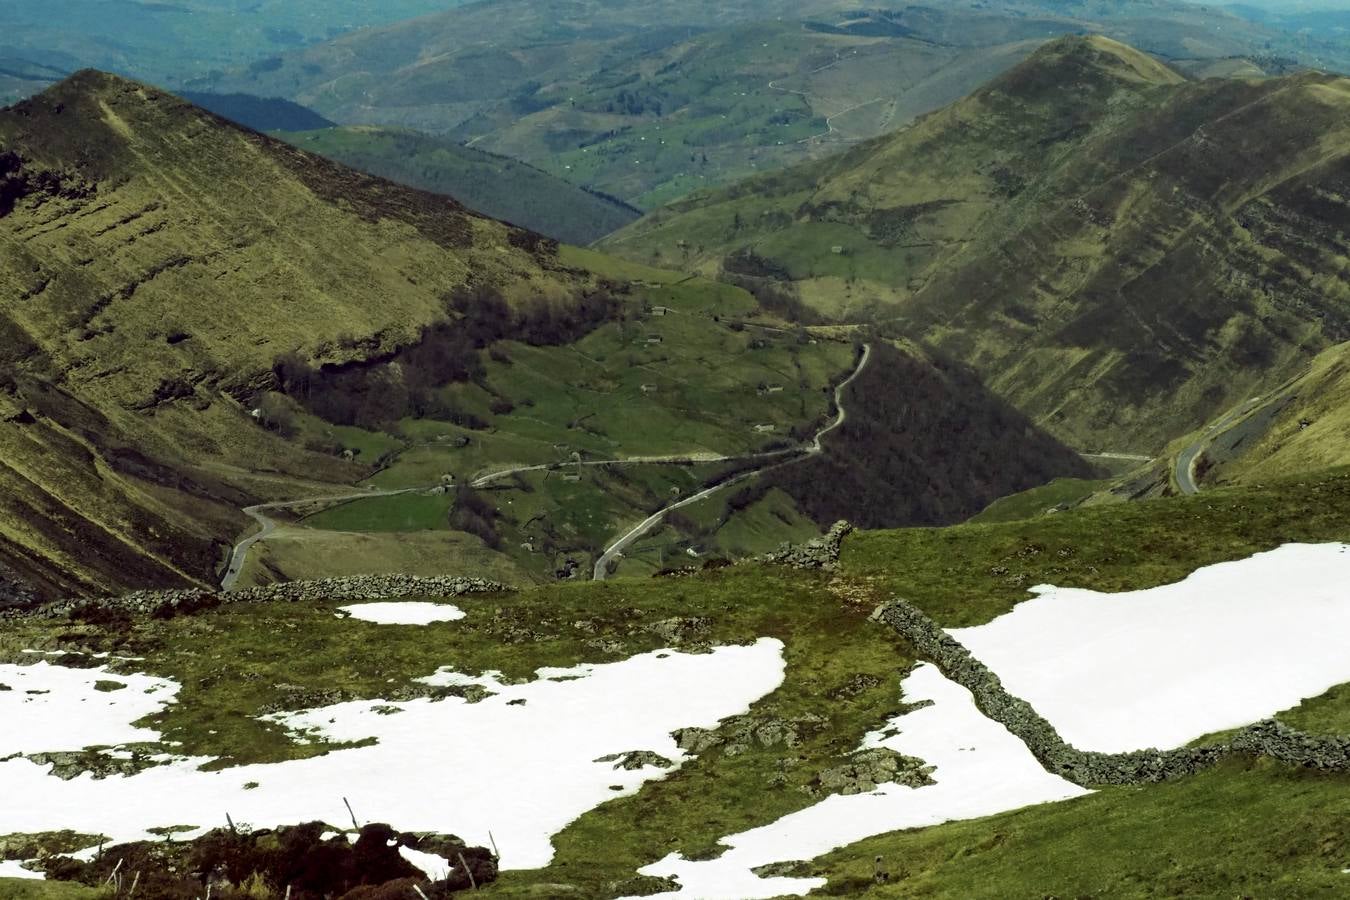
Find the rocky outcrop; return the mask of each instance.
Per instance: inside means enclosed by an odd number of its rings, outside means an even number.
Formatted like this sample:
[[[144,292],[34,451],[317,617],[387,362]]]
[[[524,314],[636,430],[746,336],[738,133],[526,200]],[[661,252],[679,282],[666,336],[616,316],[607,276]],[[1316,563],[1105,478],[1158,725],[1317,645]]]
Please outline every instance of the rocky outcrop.
[[[848,795],[873,792],[880,784],[896,783],[916,788],[934,783],[930,776],[935,769],[918,758],[908,757],[887,748],[874,748],[856,752],[848,762],[822,771],[813,786],[818,793]]]
[[[652,751],[642,750],[609,755],[599,758],[594,762],[603,762],[614,763],[613,768],[617,770],[621,769],[629,771],[634,771],[649,766],[665,769],[673,768],[674,764],[671,760]]]
[[[1350,770],[1350,738],[1306,735],[1271,719],[1243,729],[1228,741],[1206,746],[1163,750],[1151,749],[1112,754],[1079,750],[1066,743],[1054,727],[1027,702],[1008,693],[997,676],[930,618],[913,606],[897,599],[875,610],[873,619],[891,626],[912,644],[920,656],[933,662],[948,678],[970,690],[980,711],[1021,739],[1046,769],[1082,786],[1132,784],[1164,781],[1200,772],[1233,755],[1261,755],[1303,767],[1342,771]]]
[[[511,592],[514,588],[481,578],[452,576],[370,575],[284,583],[223,592],[200,589],[183,589],[160,591],[138,591],[117,597],[60,600],[24,610],[13,609],[0,612],[0,618],[62,618],[75,614],[104,613],[166,617],[229,604],[286,602],[291,603],[358,602],[372,600],[392,600],[416,597],[446,597],[470,594]]]
[[[840,520],[833,525],[825,535],[798,546],[784,544],[778,550],[759,558],[760,562],[789,566],[796,569],[833,571],[837,569],[843,540],[854,530],[849,522]]]

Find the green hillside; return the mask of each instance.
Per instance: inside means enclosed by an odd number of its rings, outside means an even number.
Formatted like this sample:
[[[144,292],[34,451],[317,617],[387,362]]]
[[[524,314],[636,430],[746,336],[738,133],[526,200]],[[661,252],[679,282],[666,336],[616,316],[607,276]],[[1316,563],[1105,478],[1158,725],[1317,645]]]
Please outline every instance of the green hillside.
[[[284,140],[362,171],[430,192],[451,196],[472,209],[496,219],[503,220],[568,243],[587,245],[635,220],[641,213],[621,202],[585,190],[527,164],[442,139],[406,130],[368,127],[350,127],[277,134]]]
[[[370,571],[487,568],[537,580],[580,571],[629,528],[666,504],[727,476],[725,469],[763,451],[798,451],[835,413],[830,392],[855,362],[852,335],[791,325],[740,288],[612,259],[477,216],[450,199],[381,181],[227,122],[145,85],[87,71],[0,115],[0,282],[8,299],[0,310],[0,444],[0,581],[9,597],[98,592],[137,586],[217,583],[232,545],[253,525],[240,510],[259,501],[311,499],[297,519],[357,490],[398,490],[395,496],[346,502],[262,543],[245,583],[313,575],[335,553]],[[985,505],[990,485],[948,475],[1010,443],[1054,451],[1000,475],[1012,490],[1078,471],[1082,463],[1019,419],[978,416],[978,435],[931,482],[952,511]],[[758,502],[721,518],[736,540],[712,545],[714,552],[761,552],[826,522],[822,510],[780,504],[774,517]],[[952,512],[922,518],[898,504],[876,522],[891,525],[953,520]],[[559,472],[570,463],[657,457],[657,463]],[[871,443],[887,424],[860,402],[851,428],[872,421]],[[985,410],[983,388],[975,380],[960,386],[961,401]],[[863,504],[870,488],[854,477],[836,499]],[[677,527],[660,552],[684,553],[692,535]],[[534,469],[499,481],[484,476],[519,466]]]
[[[471,214],[451,201],[380,182],[225,123],[168,95],[134,83],[88,71],[0,115],[0,340],[4,561],[46,591],[99,590],[132,585],[214,581],[223,540],[242,528],[237,502],[278,490],[278,485],[229,479],[242,468],[316,480],[349,481],[370,470],[259,429],[246,406],[271,379],[275,361],[288,352],[333,365],[388,354],[449,314],[444,296],[473,278],[517,300],[549,296],[564,304],[594,279],[559,263],[553,244]]]
[[[506,0],[469,5],[412,22],[361,31],[280,54],[265,67],[254,66],[199,80],[193,88],[291,98],[338,122],[415,128],[528,162],[648,210],[697,190],[810,159],[887,132],[959,98],[1020,60],[1044,41],[1065,34],[1100,33],[1199,69],[1221,61],[1245,71],[1277,70],[1305,55],[1324,65],[1350,64],[1350,51],[1333,40],[1326,45],[1190,3],[1005,0],[864,9],[842,0],[697,2],[577,0],[562,17],[546,0]]]
[[[1058,41],[977,93],[901,131],[828,159],[700,195],[658,211],[603,242],[609,251],[752,281],[788,282],[804,301],[830,317],[889,320],[897,330],[974,366],[994,389],[1052,433],[1083,449],[1149,453],[1236,403],[1286,379],[1326,345],[1350,337],[1346,288],[1336,261],[1344,255],[1336,188],[1346,164],[1348,81],[1316,73],[1257,81],[1189,81],[1152,58],[1103,38]]]

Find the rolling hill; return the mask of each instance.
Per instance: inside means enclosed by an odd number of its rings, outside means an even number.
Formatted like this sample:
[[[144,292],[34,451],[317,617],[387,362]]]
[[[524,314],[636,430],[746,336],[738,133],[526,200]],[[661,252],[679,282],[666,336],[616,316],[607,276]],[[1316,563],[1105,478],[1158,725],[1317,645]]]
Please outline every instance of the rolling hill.
[[[573,0],[563,6],[541,0],[476,3],[411,22],[358,31],[327,42],[279,53],[266,64],[199,80],[192,88],[289,97],[340,123],[405,127],[445,135],[518,159],[648,209],[704,187],[818,157],[825,152],[893,130],[964,95],[1024,57],[1039,43],[1063,34],[1100,33],[1189,64],[1253,65],[1252,58],[1295,59],[1308,48],[1307,40],[1215,10],[1164,0],[1045,2],[1006,0],[867,10],[836,0],[710,3]],[[1331,45],[1319,57],[1327,65],[1350,62],[1350,52]]]
[[[350,127],[309,130],[276,135],[295,145],[370,174],[435,193],[451,196],[475,211],[572,244],[587,245],[637,219],[642,213],[623,202],[583,189],[525,163],[458,144],[453,141],[406,130],[370,127]]]
[[[908,128],[825,160],[705,193],[658,211],[603,242],[604,248],[638,259],[788,286],[826,316],[891,322],[891,327],[974,366],[994,389],[1048,430],[1082,449],[1152,452],[1239,401],[1290,378],[1319,350],[1350,337],[1342,229],[1350,81],[1314,72],[1272,79],[1191,81],[1151,57],[1096,36],[1057,41],[979,91]]]

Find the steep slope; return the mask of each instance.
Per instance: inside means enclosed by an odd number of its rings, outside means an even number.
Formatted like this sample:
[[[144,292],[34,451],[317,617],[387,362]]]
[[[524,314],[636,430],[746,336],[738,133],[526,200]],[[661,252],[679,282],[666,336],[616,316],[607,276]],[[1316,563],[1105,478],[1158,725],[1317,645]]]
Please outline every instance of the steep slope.
[[[1196,460],[1197,478],[1204,489],[1227,483],[1250,483],[1350,464],[1350,344],[1340,344],[1319,354],[1303,374],[1266,395],[1243,404],[1240,415],[1213,434],[1204,435],[1204,447]]]
[[[587,245],[637,219],[642,213],[624,203],[583,189],[525,163],[458,144],[453,141],[406,130],[369,127],[347,127],[276,135],[300,147],[368,173],[427,191],[452,196],[473,210],[572,244]]]
[[[914,349],[879,343],[874,347],[875,361],[848,390],[849,418],[826,439],[829,453],[774,471],[738,501],[744,503],[776,487],[786,492],[816,522],[825,526],[844,518],[863,528],[949,525],[965,520],[996,499],[1063,477],[1089,477],[1094,471],[1083,458],[1032,425],[1024,416],[987,392],[972,373],[946,361],[929,359]]]
[[[511,298],[551,297],[564,302],[593,279],[557,263],[555,246],[539,237],[475,216],[453,201],[376,180],[234,126],[151,87],[84,71],[34,99],[0,112],[0,386],[2,511],[0,557],[44,592],[213,580],[222,539],[243,524],[233,506],[246,492],[223,484],[224,472],[264,469],[315,479],[351,481],[365,468],[308,451],[256,426],[244,405],[274,380],[273,365],[285,353],[332,365],[378,357],[418,340],[425,326],[462,314],[448,307],[447,295],[471,282]]]
[[[1058,41],[974,95],[902,131],[826,161],[762,178],[663,209],[607,240],[604,247],[638,258],[684,261],[691,267],[795,283],[806,301],[834,315],[895,319],[897,327],[976,367],[990,386],[1061,438],[1085,448],[1146,451],[1208,420],[1214,412],[1289,377],[1320,348],[1350,336],[1350,298],[1337,261],[1343,254],[1341,190],[1350,144],[1350,82],[1315,72],[1267,81],[1189,81],[1138,51],[1099,37]]]

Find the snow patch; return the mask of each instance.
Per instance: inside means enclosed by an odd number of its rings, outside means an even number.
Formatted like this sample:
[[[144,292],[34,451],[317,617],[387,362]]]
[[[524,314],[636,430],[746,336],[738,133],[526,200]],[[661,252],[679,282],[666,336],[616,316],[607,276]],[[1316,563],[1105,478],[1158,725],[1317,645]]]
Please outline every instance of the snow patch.
[[[787,895],[803,895],[826,884],[822,878],[759,877],[751,870],[771,863],[808,860],[869,837],[901,829],[924,827],[952,820],[977,818],[1032,805],[1080,796],[1090,792],[1046,771],[1017,737],[979,712],[969,691],[946,678],[934,665],[922,664],[902,682],[906,702],[932,701],[932,705],[896,717],[883,729],[867,735],[859,749],[885,747],[935,765],[934,784],[917,788],[889,783],[868,794],[836,795],[769,825],[721,839],[730,849],[715,860],[690,861],[674,854],[640,870],[641,874],[679,879],[682,890],[653,895],[657,897],[696,897],[702,900],[757,900]]]
[[[22,868],[23,861],[10,861],[0,860],[0,878],[40,880],[45,880],[45,874]]]
[[[1204,567],[1178,583],[1146,590],[1112,594],[1047,586],[1034,588],[1035,597],[988,624],[949,632],[997,675],[1010,693],[1030,703],[1072,745],[1083,750],[1119,752],[1152,747],[1169,750],[1207,734],[1250,724],[1350,680],[1350,546],[1339,544],[1289,545],[1242,560]]]
[[[159,733],[129,724],[159,711],[174,700],[180,687],[174,682],[143,675],[120,675],[109,672],[107,668],[73,669],[41,661],[31,665],[0,664],[0,684],[11,688],[0,692],[0,758],[14,754],[79,751],[87,747],[158,741]],[[112,682],[123,686],[107,692],[96,689],[98,682]]]
[[[610,664],[577,667],[568,680],[538,680],[524,684],[491,683],[495,694],[472,705],[459,698],[352,702],[280,717],[288,727],[347,742],[375,738],[373,745],[337,751],[316,758],[206,772],[198,769],[205,759],[180,760],[121,778],[59,780],[25,758],[0,762],[0,834],[69,829],[108,836],[115,842],[154,839],[147,828],[191,824],[203,831],[222,823],[227,811],[236,822],[265,828],[311,820],[346,822],[345,796],[363,821],[386,821],[403,830],[458,834],[471,844],[487,845],[492,831],[507,868],[540,868],[552,859],[551,836],[597,804],[637,791],[644,782],[664,774],[658,770],[616,771],[596,758],[646,748],[678,762],[686,759],[669,733],[680,727],[715,727],[721,719],[740,714],[783,682],[783,643],[764,638],[753,645],[722,647],[703,655],[661,650]],[[73,707],[55,704],[37,715],[17,705],[14,732],[42,727],[39,717],[66,715]],[[400,715],[380,714],[392,706]]]
[[[432,881],[441,881],[447,879],[453,867],[449,861],[438,855],[422,852],[411,848],[399,846],[399,854],[409,863],[420,870]]]
[[[466,617],[466,612],[452,605],[423,602],[375,602],[343,606],[338,608],[350,617],[375,624],[408,625],[425,625],[441,622],[457,621]]]

